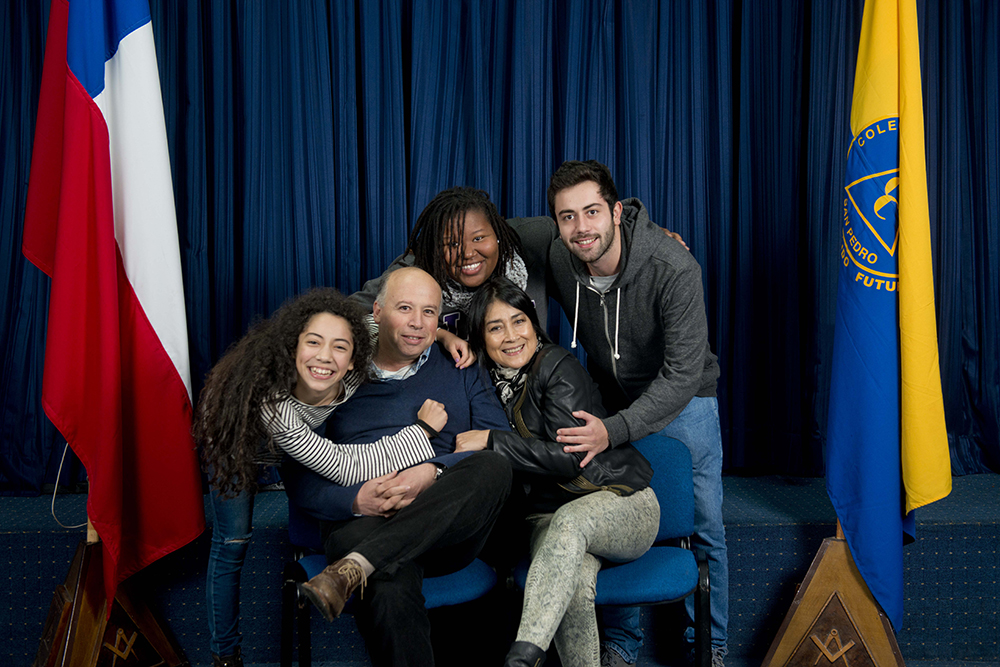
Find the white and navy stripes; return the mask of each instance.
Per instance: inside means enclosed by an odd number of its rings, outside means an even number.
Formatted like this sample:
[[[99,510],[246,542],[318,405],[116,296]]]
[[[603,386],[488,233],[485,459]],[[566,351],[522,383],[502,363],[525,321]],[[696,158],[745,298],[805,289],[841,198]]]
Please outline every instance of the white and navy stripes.
[[[315,406],[308,405],[291,396],[280,399],[272,410],[267,406],[261,413],[278,449],[286,453],[300,463],[339,485],[348,486],[417,464],[433,457],[435,453],[424,430],[416,424],[404,428],[396,434],[386,436],[372,443],[336,444],[313,431],[324,423],[331,413],[351,396],[361,383],[361,376],[352,372],[345,377],[344,390],[337,401],[329,405]],[[278,465],[280,457],[263,451],[259,463],[266,465]]]

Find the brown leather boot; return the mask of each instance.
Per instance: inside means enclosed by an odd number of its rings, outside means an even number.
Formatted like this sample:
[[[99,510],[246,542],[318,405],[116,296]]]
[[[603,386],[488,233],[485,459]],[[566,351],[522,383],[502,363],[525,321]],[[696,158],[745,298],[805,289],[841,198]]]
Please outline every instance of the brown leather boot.
[[[342,613],[344,607],[356,587],[361,583],[362,589],[366,581],[366,576],[360,564],[351,559],[343,558],[329,565],[320,573],[307,582],[298,585],[299,591],[311,601],[328,621],[331,621]]]

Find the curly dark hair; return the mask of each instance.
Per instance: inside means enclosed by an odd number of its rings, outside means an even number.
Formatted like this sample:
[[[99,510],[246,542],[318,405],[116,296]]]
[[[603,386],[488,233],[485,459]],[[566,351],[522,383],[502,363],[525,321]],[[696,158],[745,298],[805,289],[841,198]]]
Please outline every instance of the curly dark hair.
[[[465,214],[472,209],[481,212],[487,219],[497,237],[499,254],[497,267],[508,267],[516,254],[520,252],[519,239],[503,218],[485,191],[467,186],[458,186],[439,192],[421,212],[408,238],[408,251],[414,254],[416,266],[428,272],[444,290],[449,274],[444,248],[445,233],[450,233],[450,225],[457,220],[459,237],[464,239]],[[457,256],[456,266],[460,265],[465,249],[463,244]]]
[[[231,346],[207,376],[194,418],[193,435],[201,447],[202,460],[211,484],[225,497],[247,490],[255,491],[259,450],[264,442],[273,454],[276,448],[261,415],[264,406],[272,406],[292,393],[298,377],[295,362],[299,336],[313,316],[319,313],[329,313],[347,320],[353,337],[353,370],[366,377],[372,353],[369,332],[364,320],[365,312],[333,288],[316,288],[288,300],[270,318],[254,323],[244,337]]]

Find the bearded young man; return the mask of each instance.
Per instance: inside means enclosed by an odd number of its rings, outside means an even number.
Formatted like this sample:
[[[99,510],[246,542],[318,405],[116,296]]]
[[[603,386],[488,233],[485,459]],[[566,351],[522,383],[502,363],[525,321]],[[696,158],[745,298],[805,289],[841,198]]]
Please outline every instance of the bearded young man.
[[[565,162],[551,177],[547,198],[555,224],[545,218],[514,219],[509,223],[519,233],[529,265],[545,267],[547,293],[559,302],[574,328],[574,347],[578,337],[588,355],[588,371],[599,386],[608,417],[601,419],[582,411],[573,414],[584,422],[583,426],[559,430],[559,441],[567,444],[566,450],[587,452],[584,464],[600,451],[658,432],[685,442],[692,454],[695,498],[695,545],[708,555],[711,586],[713,665],[721,667],[726,650],[728,615],[728,559],[722,515],[722,451],[716,386],[720,371],[716,356],[710,351],[700,266],[684,246],[650,221],[647,211],[638,199],[620,200],[608,167],[594,160]],[[642,639],[638,608],[607,608],[602,610],[602,666],[635,664]],[[693,600],[687,600],[688,619],[693,618]],[[685,636],[693,643],[693,627],[688,627]]]

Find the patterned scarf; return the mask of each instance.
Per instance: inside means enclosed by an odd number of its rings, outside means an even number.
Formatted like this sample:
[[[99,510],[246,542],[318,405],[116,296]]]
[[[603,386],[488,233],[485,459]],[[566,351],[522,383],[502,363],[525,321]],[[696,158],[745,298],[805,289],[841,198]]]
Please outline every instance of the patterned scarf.
[[[506,408],[511,401],[517,396],[523,387],[527,376],[526,372],[528,365],[518,369],[495,366],[490,369],[490,375],[496,390],[496,394],[502,405]]]
[[[543,346],[542,342],[539,338],[535,353],[529,362],[520,368],[508,368],[492,364],[489,372],[496,391],[497,396],[502,405],[506,408],[510,402],[514,401],[523,388],[528,374],[528,369],[532,366],[534,359]]]

